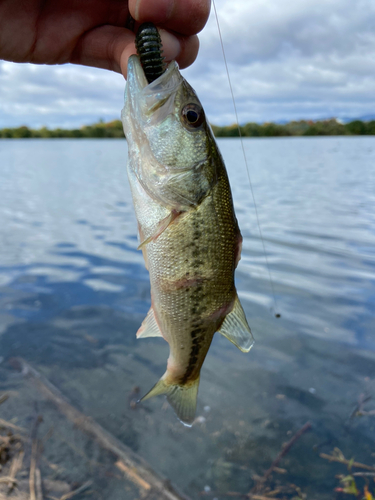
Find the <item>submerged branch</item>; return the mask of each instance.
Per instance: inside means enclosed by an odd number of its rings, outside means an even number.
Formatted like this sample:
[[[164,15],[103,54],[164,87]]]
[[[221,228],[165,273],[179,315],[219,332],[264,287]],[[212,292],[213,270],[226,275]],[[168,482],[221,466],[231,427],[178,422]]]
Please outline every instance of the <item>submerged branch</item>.
[[[40,373],[20,357],[13,360],[13,365],[21,369],[23,374],[29,378],[30,380],[45,397],[54,403],[61,412],[74,424],[83,431],[91,436],[105,449],[109,451],[118,458],[124,466],[122,470],[127,474],[127,478],[132,482],[140,489],[142,494],[147,493],[158,495],[158,500],[189,500],[174,488],[168,480],[158,475],[145,460],[107,431],[91,418],[85,415],[71,405],[59,390]]]
[[[221,493],[209,491],[200,493],[201,496],[209,496],[209,497],[221,495],[232,497],[243,498],[253,500],[272,500],[274,496],[278,491],[264,493],[264,486],[267,480],[272,473],[272,472],[285,473],[285,469],[281,469],[277,466],[281,460],[289,451],[295,442],[306,432],[311,428],[311,423],[307,421],[288,442],[284,444],[281,450],[267,471],[257,481],[253,488],[249,493],[229,492]]]
[[[64,495],[59,499],[61,500],[68,500],[79,494],[88,488],[92,485],[92,481],[88,481],[75,490],[72,491]]]
[[[0,398],[0,405],[6,401],[9,397],[9,394],[5,393],[1,395]]]
[[[275,459],[272,463],[270,467],[258,481],[250,492],[251,493],[255,493],[260,490],[262,486],[267,480],[272,473],[274,472],[282,458],[288,453],[291,448],[300,437],[311,428],[311,422],[306,422],[303,427],[299,429],[296,433],[288,442],[284,444],[281,450]]]
[[[38,416],[35,421],[31,434],[32,443],[31,454],[30,467],[29,478],[30,500],[43,500],[41,489],[41,476],[40,471],[37,465],[39,449],[39,441],[37,437],[38,428],[40,424],[43,420],[41,416]]]
[[[331,462],[336,462],[344,464],[350,467],[361,468],[370,471],[375,472],[375,467],[369,466],[365,464],[351,460],[347,460],[343,455],[341,451],[336,448],[335,448],[334,452],[330,455],[323,453],[320,454],[320,457],[324,459],[328,460]]]
[[[0,428],[8,428],[19,432],[26,433],[26,429],[25,429],[14,424],[5,420],[0,418]]]
[[[9,477],[10,481],[8,485],[8,495],[16,485],[17,483],[16,476],[18,472],[22,469],[23,460],[24,456],[24,452],[23,450],[19,452],[19,453],[13,460],[10,469],[9,473]]]

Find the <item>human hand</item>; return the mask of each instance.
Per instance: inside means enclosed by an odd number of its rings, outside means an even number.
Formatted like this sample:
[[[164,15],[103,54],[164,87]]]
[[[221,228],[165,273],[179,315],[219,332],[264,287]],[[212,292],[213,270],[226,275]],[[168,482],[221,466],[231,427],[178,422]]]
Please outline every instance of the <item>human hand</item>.
[[[125,27],[131,15],[135,21],[135,32],[140,23],[152,22],[159,27],[166,61],[176,59],[181,68],[189,66],[197,56],[199,44],[196,34],[202,29],[208,18],[211,0],[30,0],[0,0],[0,59],[16,62],[27,62],[39,64],[55,64],[74,63],[122,72],[126,78],[127,61],[130,55],[136,52],[134,44],[134,33]]]

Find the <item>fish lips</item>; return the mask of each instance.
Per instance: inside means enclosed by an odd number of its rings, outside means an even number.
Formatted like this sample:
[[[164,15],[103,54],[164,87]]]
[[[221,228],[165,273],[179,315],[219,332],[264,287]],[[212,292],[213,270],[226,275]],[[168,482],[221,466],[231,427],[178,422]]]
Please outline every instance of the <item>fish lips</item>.
[[[162,75],[152,82],[148,83],[139,59],[138,55],[133,55],[129,58],[128,65],[128,78],[125,96],[125,108],[129,107],[128,111],[132,116],[140,121],[153,125],[162,121],[170,114],[174,112],[174,100],[179,88],[184,81],[179,71],[178,64],[174,61],[170,62],[165,71]]]

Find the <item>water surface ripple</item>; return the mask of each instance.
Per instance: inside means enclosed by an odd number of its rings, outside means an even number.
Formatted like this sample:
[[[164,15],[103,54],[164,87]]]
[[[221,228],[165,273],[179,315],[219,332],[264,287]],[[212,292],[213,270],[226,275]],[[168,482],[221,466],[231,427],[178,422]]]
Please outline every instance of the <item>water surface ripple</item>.
[[[332,137],[320,138],[248,139],[244,142],[280,319],[274,318],[271,287],[240,144],[236,139],[219,140],[229,173],[238,220],[244,239],[242,256],[236,276],[237,287],[257,343],[249,354],[243,354],[217,334],[202,371],[198,408],[199,420],[191,431],[183,428],[159,398],[131,409],[128,397],[136,385],[145,393],[164,371],[169,347],[160,339],[135,340],[135,333],[150,305],[148,274],[137,246],[136,225],[126,173],[126,142],[121,140],[1,140],[0,150],[0,368],[11,356],[22,356],[49,377],[84,413],[91,415],[194,498],[207,486],[225,498],[225,491],[249,492],[253,475],[266,471],[287,438],[309,419],[314,427],[288,455],[286,481],[297,483],[311,497],[332,498],[331,491],[337,484],[335,473],[346,473],[319,459],[319,452],[330,452],[336,445],[348,456],[370,464],[374,462],[375,417],[349,418],[361,395],[374,396],[375,383],[375,137]],[[0,388],[10,388],[12,382],[2,380]],[[375,410],[371,398],[365,410]],[[107,491],[108,500],[117,499]]]

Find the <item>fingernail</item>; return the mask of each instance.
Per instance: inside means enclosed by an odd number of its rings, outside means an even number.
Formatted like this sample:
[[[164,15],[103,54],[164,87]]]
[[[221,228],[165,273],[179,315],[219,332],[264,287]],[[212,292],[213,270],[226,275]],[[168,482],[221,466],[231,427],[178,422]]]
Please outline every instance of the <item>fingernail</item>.
[[[175,60],[179,55],[181,51],[181,45],[180,41],[176,36],[169,32],[165,30],[159,29],[163,47],[163,54],[166,60],[169,61]]]
[[[135,5],[134,12],[134,17],[137,21],[139,18],[139,10],[140,4],[142,0],[137,0]]]

